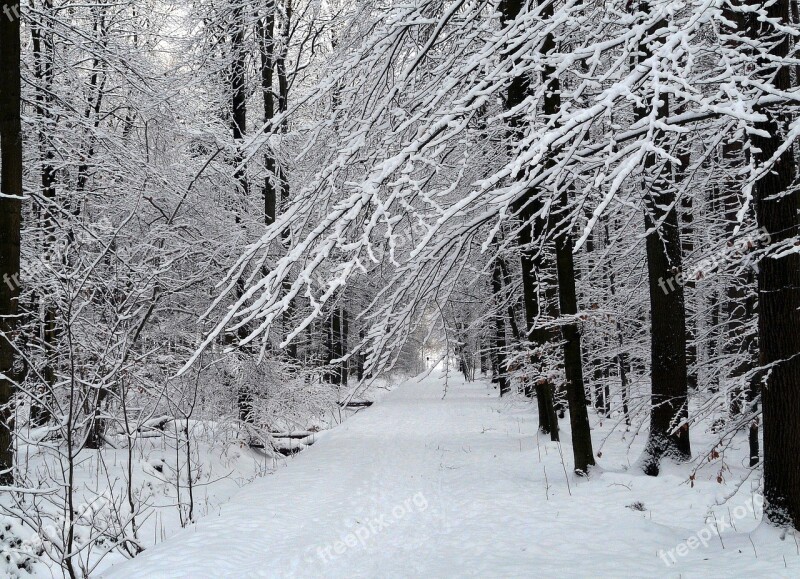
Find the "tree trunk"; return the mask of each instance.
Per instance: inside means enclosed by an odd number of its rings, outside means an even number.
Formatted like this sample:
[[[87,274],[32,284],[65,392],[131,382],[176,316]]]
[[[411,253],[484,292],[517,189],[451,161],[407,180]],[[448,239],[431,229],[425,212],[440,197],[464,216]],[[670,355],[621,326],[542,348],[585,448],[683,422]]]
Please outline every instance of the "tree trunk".
[[[681,273],[681,250],[674,190],[667,184],[652,180],[648,185],[645,201],[645,225],[649,232],[646,239],[651,317],[651,406],[650,430],[643,463],[645,473],[654,476],[658,474],[660,461],[666,457],[678,461],[689,460],[691,453],[688,426],[688,382],[686,356],[685,310],[683,289],[677,281],[668,287],[664,280],[670,280]],[[657,160],[650,154],[645,163],[645,172],[653,172]]]
[[[235,215],[235,223],[241,226],[243,220],[242,215],[246,206],[246,202],[249,192],[249,186],[246,169],[242,166],[244,159],[242,148],[244,137],[246,133],[246,60],[244,11],[240,5],[233,10],[233,29],[231,35],[231,49],[233,57],[230,73],[231,105],[231,130],[236,149],[233,161],[236,167],[234,177],[238,186],[237,194],[239,198],[232,204]],[[243,422],[252,423],[254,419],[252,394],[240,383],[238,394],[239,417]],[[236,286],[236,298],[239,299],[244,293],[244,280],[238,279]],[[246,338],[247,331],[244,326],[238,329],[238,340]]]
[[[502,312],[503,292],[500,261],[496,258],[493,270],[492,281],[492,292],[494,300],[495,309],[494,316],[494,355],[496,374],[496,380],[499,386],[500,397],[510,393],[509,381],[506,372],[506,365],[505,352],[506,348],[505,325]]]
[[[91,417],[84,445],[85,448],[97,450],[104,446],[104,437],[106,429],[106,420],[104,416],[105,404],[108,392],[108,388],[100,388],[93,402],[88,410]]]
[[[231,101],[231,123],[232,135],[237,147],[235,158],[237,169],[235,176],[240,188],[240,194],[246,198],[249,189],[246,172],[241,166],[243,158],[240,146],[246,132],[246,49],[244,45],[245,35],[244,13],[242,7],[236,7],[233,12],[233,31],[231,37],[231,49],[233,56],[230,75]],[[237,211],[237,223],[241,220]]]
[[[647,232],[646,242],[651,318],[651,397],[650,430],[642,461],[643,470],[647,475],[656,476],[663,457],[682,462],[689,459],[691,454],[688,424],[688,381],[686,355],[686,342],[685,304],[682,283],[674,278],[682,275],[681,244],[675,184],[670,177],[671,169],[669,165],[661,164],[655,154],[649,152],[644,161],[644,219]],[[669,114],[669,98],[661,93],[658,116],[665,119]],[[646,105],[636,107],[636,118],[643,118],[650,113]],[[638,49],[643,60],[650,56],[650,48],[643,46]],[[667,25],[664,20],[654,26],[659,29]],[[642,3],[642,11],[648,11],[647,5]],[[684,170],[679,166],[676,171]]]
[[[681,211],[679,215],[680,231],[680,240],[682,248],[682,262],[694,253],[694,197],[690,194],[682,194],[680,198]],[[698,389],[698,350],[696,338],[697,334],[697,320],[693,317],[687,316],[685,310],[684,315],[685,322],[686,344],[687,387],[693,390]],[[690,143],[680,148],[678,159],[681,165],[673,167],[672,181],[677,185],[683,180],[686,168],[689,164],[691,158]],[[685,301],[686,303],[686,294],[693,296],[696,282],[692,279],[687,279],[684,287]],[[684,112],[681,107],[677,112]]]
[[[342,333],[341,312],[340,308],[337,304],[332,310],[327,324],[326,341],[326,363],[327,367],[325,372],[328,382],[335,385],[340,385],[342,376],[340,364],[333,362],[341,356],[341,341]]]
[[[512,287],[512,280],[505,261],[502,257],[497,257],[502,274],[502,282],[505,287],[504,295],[507,300],[507,317],[512,338],[518,343],[522,342],[522,337],[517,323],[515,306],[516,302],[509,293]]]
[[[481,374],[485,376],[488,370],[490,370],[490,365],[488,357],[488,348],[486,342],[486,337],[482,335],[480,342],[480,370]],[[426,368],[427,370],[427,363]]]
[[[0,273],[2,279],[0,286],[0,372],[9,378],[0,379],[0,452],[0,484],[8,485],[13,484],[14,453],[13,448],[13,418],[9,408],[16,387],[9,377],[14,376],[14,365],[15,351],[13,342],[17,327],[17,313],[20,290],[20,245],[22,178],[21,87],[20,64],[20,7],[17,1],[4,0],[0,9],[0,91],[0,191]]]
[[[349,326],[349,314],[347,308],[342,306],[342,315],[341,334],[339,354],[341,358],[346,355],[348,348]],[[340,368],[341,382],[344,386],[348,384],[349,376],[349,360],[346,360],[340,363]]]
[[[273,1],[267,8],[267,14],[262,18],[258,18],[256,22],[256,31],[259,42],[259,48],[261,64],[261,83],[264,114],[263,119],[265,125],[269,125],[274,117],[273,71],[274,59],[274,45],[275,4]],[[277,217],[277,189],[275,184],[278,178],[275,157],[268,143],[264,155],[266,174],[264,184],[265,223],[267,225],[274,223]]]
[[[287,70],[287,61],[292,21],[292,0],[285,0],[281,29],[281,49],[276,56],[276,71],[278,79],[278,112],[282,114],[288,110],[288,100],[289,82]],[[290,186],[286,169],[276,162],[275,167],[277,171],[281,209],[287,206],[290,196]],[[292,325],[296,308],[295,301],[291,300],[283,317],[284,332]],[[297,345],[292,343],[287,346],[286,353],[290,360],[297,361]],[[288,247],[290,241],[291,231],[287,228],[282,233],[283,246]],[[285,133],[289,130],[285,119],[281,123],[280,132]],[[282,291],[287,292],[289,288],[289,281],[285,280]]]
[[[90,95],[84,115],[87,120],[92,119],[93,131],[87,135],[86,151],[82,154],[81,162],[77,169],[76,192],[81,193],[86,190],[89,182],[90,162],[94,155],[95,134],[100,126],[102,117],[100,113],[104,99],[107,76],[100,66],[106,64],[96,55],[92,62],[92,72],[89,83]],[[106,7],[101,4],[93,12],[93,36],[99,37],[100,51],[106,51],[109,40],[106,28]],[[80,215],[82,195],[75,195],[72,204],[72,211],[75,216]]]
[[[357,354],[356,360],[356,364],[357,378],[360,383],[363,380],[364,376],[364,371],[365,355],[363,351],[363,343],[365,337],[365,333],[363,329],[359,331],[359,341],[362,345],[361,345]]]
[[[575,472],[586,473],[589,467],[595,464],[591,436],[590,426],[586,404],[581,353],[581,338],[578,324],[574,321],[562,324],[562,338],[564,342],[564,359],[566,382],[566,390],[570,420],[573,450]],[[569,231],[565,229],[556,238],[556,256],[558,272],[558,282],[560,315],[576,317],[577,311],[577,298],[575,282],[575,273],[573,253],[574,243]],[[559,203],[565,211],[568,204],[567,189],[561,189]]]
[[[585,399],[580,332],[575,317],[577,313],[577,298],[574,259],[573,253],[574,244],[567,219],[567,225],[555,235],[555,245],[559,309],[560,315],[572,317],[571,321],[562,324],[561,329],[563,344],[566,391],[573,447],[574,470],[579,473],[587,473],[590,466],[595,465],[590,426]],[[555,68],[548,64],[544,68],[542,76],[549,89],[545,96],[544,105],[544,115],[554,115],[559,113],[561,108],[560,89],[560,81],[555,75]],[[562,187],[555,201],[555,215],[563,215],[569,210],[569,189]],[[545,55],[555,48],[553,36],[549,33],[542,47],[542,51]],[[552,18],[554,9],[551,2],[544,9],[541,16],[545,19]],[[552,164],[552,160],[548,160],[548,164]]]
[[[548,340],[547,331],[542,329],[538,323],[544,306],[539,273],[543,271],[543,250],[537,251],[532,245],[534,239],[540,239],[544,233],[542,225],[536,227],[532,224],[527,224],[521,230],[518,241],[521,251],[521,264],[526,325],[529,337],[529,347],[535,350],[542,348]],[[534,385],[539,413],[539,424],[541,432],[549,434],[554,441],[559,439],[557,418],[555,409],[553,385],[546,379],[537,379]],[[538,217],[533,218],[531,212],[523,211],[523,221],[532,218],[539,223],[544,221]],[[531,363],[536,366],[540,361],[541,354],[534,353],[531,358]],[[526,385],[526,394],[530,393],[530,385]]]
[[[790,252],[781,258],[766,257],[760,261],[758,277],[758,338],[761,366],[768,368],[762,394],[764,445],[764,488],[766,517],[772,524],[800,527],[800,372],[800,253]],[[754,184],[753,193],[758,223],[769,235],[773,244],[784,242],[793,243],[800,230],[798,226],[798,191],[791,189],[795,176],[794,150],[790,146],[782,153],[773,167]],[[758,77],[762,82],[773,85],[777,91],[791,91],[794,85],[790,67],[780,63],[792,50],[790,35],[786,32],[775,30],[774,25],[751,20],[747,29],[752,41],[771,47],[770,54],[758,56]],[[757,107],[756,111],[765,117],[750,134],[755,165],[759,166],[776,153],[792,122],[791,116],[781,111],[781,105]],[[751,0],[750,6],[764,10],[768,19],[788,29],[797,26],[790,20],[790,2],[776,2],[765,5],[761,2]]]
[[[514,205],[513,209],[523,223],[517,241],[521,251],[521,262],[526,325],[530,346],[535,349],[547,341],[547,333],[535,325],[544,304],[538,277],[545,269],[543,265],[543,252],[533,247],[533,240],[540,241],[544,232],[546,220],[536,213],[542,206],[539,191],[530,189]],[[553,397],[553,387],[545,380],[537,380],[536,385],[526,384],[525,393],[530,396],[535,389],[539,411],[540,429],[543,433],[550,433],[553,440],[558,440],[558,426]],[[507,110],[512,110],[523,102],[530,90],[530,85],[527,77],[521,75],[513,78],[507,90],[505,106]],[[520,0],[506,0],[501,5],[503,23],[516,19],[522,10],[523,4]],[[524,131],[524,119],[511,117],[508,139],[520,139]],[[531,362],[536,364],[538,355],[533,355]]]

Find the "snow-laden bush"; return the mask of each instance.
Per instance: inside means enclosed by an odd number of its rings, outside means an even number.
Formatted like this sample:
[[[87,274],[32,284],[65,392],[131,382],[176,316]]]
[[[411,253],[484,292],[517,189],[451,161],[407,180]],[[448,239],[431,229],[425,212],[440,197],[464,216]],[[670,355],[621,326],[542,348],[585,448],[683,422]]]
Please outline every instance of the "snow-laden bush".
[[[32,566],[36,558],[41,552],[41,542],[37,536],[28,531],[17,521],[12,518],[0,515],[0,576],[12,579],[32,576],[33,572]]]

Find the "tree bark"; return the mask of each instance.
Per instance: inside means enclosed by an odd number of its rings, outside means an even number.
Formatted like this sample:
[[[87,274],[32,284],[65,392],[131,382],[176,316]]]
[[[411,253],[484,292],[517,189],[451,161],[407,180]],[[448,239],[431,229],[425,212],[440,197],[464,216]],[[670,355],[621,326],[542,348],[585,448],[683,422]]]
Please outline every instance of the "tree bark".
[[[566,389],[572,438],[574,464],[575,472],[586,473],[589,467],[595,464],[589,419],[586,405],[581,352],[581,337],[577,322],[572,321],[562,324],[562,333],[566,382]],[[575,282],[573,250],[575,245],[569,231],[565,229],[556,239],[556,256],[558,271],[559,304],[561,316],[577,316],[577,298]],[[563,188],[560,194],[560,206],[565,209],[567,205],[567,191]]]
[[[331,325],[330,332],[331,336],[329,360],[331,377],[331,382],[336,385],[341,385],[341,371],[340,364],[333,362],[341,356],[341,329],[342,331],[341,309],[337,304],[333,309],[331,317]]]
[[[521,251],[521,267],[526,326],[530,347],[535,350],[545,344],[548,338],[547,332],[537,326],[537,321],[545,305],[539,277],[545,272],[543,247],[538,249],[533,245],[534,241],[541,241],[546,228],[546,218],[539,214],[543,206],[540,191],[529,188],[513,205],[514,212],[518,215],[523,225],[519,232],[517,241]],[[552,440],[558,440],[558,424],[554,404],[553,385],[546,380],[537,380],[535,384],[525,384],[525,393],[530,396],[535,388],[539,413],[540,429],[543,433],[550,434]],[[506,110],[512,110],[523,102],[530,91],[529,79],[521,75],[513,78],[507,90],[505,106]],[[518,17],[522,10],[524,3],[519,0],[504,0],[502,4],[502,17],[504,23],[512,21]],[[514,115],[509,122],[509,139],[520,139],[524,132],[524,120]],[[531,363],[538,363],[538,354],[533,354]]]
[[[567,398],[573,447],[574,468],[577,473],[587,473],[590,466],[595,465],[591,436],[590,425],[586,406],[581,351],[581,336],[575,317],[577,313],[577,298],[573,250],[574,244],[567,219],[566,224],[555,236],[555,245],[559,309],[561,316],[571,316],[572,320],[561,325]],[[552,65],[546,64],[542,72],[543,82],[548,83],[548,89],[544,101],[544,115],[557,115],[561,110],[560,82]],[[555,200],[554,214],[566,217],[569,205],[569,189],[562,187]],[[545,55],[555,48],[554,35],[548,34],[542,47],[542,51]],[[542,18],[552,18],[554,9],[551,2],[542,11]],[[549,159],[548,164],[552,165],[553,161]]]
[[[781,258],[768,256],[760,261],[758,276],[758,338],[761,366],[767,368],[762,393],[764,445],[764,489],[766,518],[775,525],[800,527],[800,363],[800,253],[790,252]],[[784,242],[793,243],[800,231],[798,224],[798,191],[792,188],[796,173],[793,148],[789,147],[782,153],[773,167],[754,184],[753,193],[758,224],[768,232],[773,244]],[[784,30],[776,30],[771,22],[776,22],[787,29],[797,26],[792,22],[789,2],[764,3],[751,0],[748,6],[765,10],[769,23],[750,19],[747,29],[751,40],[771,47],[770,53],[757,56],[757,75],[760,81],[772,85],[779,91],[790,91],[795,83],[789,66],[781,63],[792,51],[791,36]],[[750,134],[755,165],[760,166],[777,152],[792,122],[792,117],[781,110],[781,105],[759,106],[755,110],[764,117]]]
[[[20,6],[18,1],[3,0],[0,10],[0,93],[0,194],[0,278],[0,372],[6,377],[0,380],[0,484],[9,485],[14,481],[13,418],[9,409],[16,387],[10,378],[14,376],[15,351],[13,342],[17,329],[17,314],[20,291],[20,243],[22,188],[21,78],[20,71]]]
[[[694,252],[694,199],[692,195],[684,193],[680,197],[681,210],[679,214],[680,232],[680,239],[682,250],[682,262]],[[685,310],[684,315],[686,331],[686,349],[687,383],[688,388],[696,390],[698,386],[698,350],[696,338],[697,334],[697,322],[695,318],[687,315]],[[677,185],[685,178],[685,169],[689,164],[691,157],[691,143],[681,147],[677,156],[681,164],[672,168],[672,181]],[[689,278],[684,285],[684,295],[692,295],[695,289],[695,281]],[[683,112],[681,107],[677,112]]]
[[[646,242],[651,318],[651,398],[650,429],[642,461],[643,470],[647,475],[656,476],[663,457],[683,462],[691,457],[688,424],[688,380],[686,354],[686,341],[685,302],[682,284],[672,280],[682,273],[681,243],[675,186],[669,165],[660,164],[655,153],[648,153],[644,163],[644,220],[647,231]],[[665,119],[669,114],[669,100],[666,94],[656,96],[660,102],[658,116]],[[651,112],[645,105],[636,107],[636,118],[644,118]],[[639,50],[642,60],[650,56],[650,49],[642,45]],[[660,28],[666,26],[666,21],[661,21],[654,26]],[[643,3],[642,10],[647,11],[647,5]],[[657,139],[663,135],[655,134]]]
[[[275,63],[278,83],[278,111],[281,115],[288,110],[288,93],[290,88],[287,67],[288,49],[291,38],[291,28],[293,11],[292,0],[285,0],[281,28],[281,49],[277,55]],[[290,186],[286,169],[276,162],[275,167],[277,171],[280,200],[280,208],[288,206],[290,195]],[[291,300],[283,317],[284,332],[290,327],[293,322],[296,308],[295,301]],[[287,346],[286,351],[288,358],[293,361],[297,361],[297,345],[293,342]],[[288,227],[282,233],[282,239],[284,246],[289,247],[291,232]],[[289,130],[285,119],[280,124],[280,132],[285,133]],[[283,291],[288,292],[289,284],[287,279],[283,285]]]
[[[231,127],[233,139],[237,147],[235,158],[237,169],[235,176],[240,188],[240,194],[246,198],[249,187],[246,172],[241,165],[243,158],[242,153],[239,149],[246,132],[246,61],[247,53],[244,44],[245,36],[244,9],[240,6],[233,10],[233,30],[231,36],[231,43],[232,59],[230,77],[231,99]],[[241,221],[237,211],[237,223]]]
[[[688,382],[686,358],[686,337],[684,296],[682,287],[675,281],[671,287],[665,282],[681,272],[681,252],[678,219],[675,207],[675,195],[669,186],[654,180],[649,183],[645,201],[645,226],[650,231],[646,239],[651,317],[651,405],[650,430],[643,463],[645,473],[654,476],[658,474],[660,461],[666,457],[678,461],[689,460],[691,453],[688,426]],[[654,170],[655,158],[645,161],[645,172]]]
[[[359,332],[359,341],[361,345],[356,356],[356,366],[357,378],[360,383],[364,377],[364,370],[365,354],[363,351],[363,344],[365,336],[365,332],[362,328]]]
[[[348,349],[349,329],[349,313],[346,307],[342,306],[342,312],[341,335],[339,353],[340,357],[346,355]],[[349,360],[346,360],[340,363],[340,368],[341,382],[344,386],[348,384],[349,376]]]
[[[500,262],[499,258],[495,260],[492,277],[492,292],[495,306],[494,319],[494,356],[497,382],[499,386],[500,396],[507,395],[510,391],[510,386],[506,371],[506,364],[505,353],[506,347],[505,324],[502,311],[503,293],[503,288]]]
[[[234,162],[236,168],[234,176],[238,186],[237,194],[239,199],[232,204],[235,215],[235,223],[241,226],[243,221],[242,214],[244,212],[249,191],[249,184],[246,170],[242,165],[244,160],[242,146],[246,130],[247,109],[246,104],[246,64],[247,54],[245,46],[245,27],[243,6],[239,5],[234,8],[231,38],[231,46],[232,58],[230,74],[231,104],[231,130],[235,147]],[[252,394],[241,383],[238,387],[238,402],[240,419],[246,423],[254,422]],[[244,280],[238,279],[236,287],[236,299],[240,298],[244,293]],[[247,331],[244,326],[238,329],[238,339],[242,341],[247,335]]]
[[[275,1],[268,3],[266,15],[262,18],[258,18],[256,23],[261,65],[261,84],[264,114],[263,118],[265,126],[271,123],[275,115],[273,85],[274,49]],[[269,144],[266,144],[264,158],[266,173],[264,184],[265,223],[269,225],[275,222],[277,215],[277,189],[275,185],[278,178],[275,157]]]

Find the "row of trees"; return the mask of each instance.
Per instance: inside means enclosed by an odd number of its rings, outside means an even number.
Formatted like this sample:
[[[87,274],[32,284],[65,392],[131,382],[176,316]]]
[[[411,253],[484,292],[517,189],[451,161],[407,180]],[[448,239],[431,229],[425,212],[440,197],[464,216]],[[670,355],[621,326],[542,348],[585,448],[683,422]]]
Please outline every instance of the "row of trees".
[[[690,427],[712,415],[724,441],[747,428],[753,469],[760,466],[758,424],[764,419],[763,463],[767,518],[778,524],[797,524],[800,516],[797,476],[798,421],[796,325],[798,313],[796,150],[796,2],[600,2],[572,0],[539,3],[430,0],[391,8],[367,5],[338,32],[323,81],[287,109],[305,140],[293,162],[311,170],[276,220],[230,271],[229,281],[255,271],[203,343],[209,346],[225,328],[243,329],[243,345],[270,331],[303,298],[314,306],[294,310],[286,345],[342,294],[388,267],[389,273],[359,317],[371,323],[354,351],[365,350],[372,373],[390,366],[401,345],[436,313],[457,358],[477,342],[490,352],[501,393],[517,387],[537,399],[542,430],[558,438],[558,411],[569,409],[576,471],[584,473],[595,462],[585,401],[590,397],[602,414],[619,408],[626,422],[647,413],[648,440],[639,464],[645,473],[656,476],[663,460],[685,461],[691,458]],[[285,247],[265,271],[270,248],[283,238]],[[420,233],[410,244],[395,246],[410,228]],[[649,382],[649,401],[640,400],[642,378]],[[247,147],[259,151],[265,139],[254,136]]]

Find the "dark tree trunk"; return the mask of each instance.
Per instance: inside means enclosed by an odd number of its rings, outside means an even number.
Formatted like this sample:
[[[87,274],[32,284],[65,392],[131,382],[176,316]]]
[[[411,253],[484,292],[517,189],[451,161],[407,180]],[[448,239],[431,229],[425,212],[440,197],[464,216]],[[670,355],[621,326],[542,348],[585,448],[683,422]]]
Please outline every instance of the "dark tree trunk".
[[[363,344],[365,336],[364,330],[363,329],[359,331],[359,340],[362,345],[360,347],[356,358],[357,362],[357,366],[356,368],[358,381],[361,382],[364,377],[364,371],[365,355],[363,351]]]
[[[231,123],[232,135],[237,147],[235,158],[237,169],[235,176],[240,188],[240,193],[245,199],[249,189],[246,172],[241,166],[243,159],[242,151],[240,146],[246,132],[246,63],[247,53],[244,45],[245,33],[244,13],[242,7],[236,7],[233,12],[233,30],[231,38],[231,48],[233,56],[230,75],[231,95]],[[237,223],[240,219],[237,211]]]
[[[646,238],[651,316],[651,417],[650,430],[643,463],[645,473],[654,476],[658,474],[661,459],[667,457],[677,461],[687,460],[691,454],[688,426],[688,382],[686,360],[686,341],[684,295],[682,287],[676,283],[664,290],[665,282],[681,272],[681,250],[674,191],[665,183],[654,180],[648,182],[645,201],[645,226],[650,232]],[[652,172],[656,162],[654,157],[648,156],[645,172]]]
[[[87,144],[77,171],[76,192],[80,193],[86,190],[90,175],[90,164],[95,152],[95,134],[100,125],[101,119],[100,113],[104,99],[107,77],[104,70],[100,68],[103,63],[99,57],[94,57],[92,64],[92,73],[89,84],[89,91],[90,95],[84,115],[87,120],[92,119],[93,130],[87,137]],[[93,35],[100,38],[100,51],[105,51],[108,43],[105,18],[106,12],[106,7],[99,5],[97,9],[92,11],[94,16],[93,25]],[[82,196],[76,194],[72,207],[72,211],[75,216],[80,215]]]
[[[762,371],[754,371],[748,379],[745,398],[749,405],[750,414],[749,437],[750,457],[749,466],[754,467],[758,465],[759,461],[759,415],[758,411],[761,394]],[[748,365],[752,370],[758,357],[757,337],[749,332],[745,338],[745,346],[747,354]],[[755,319],[757,298],[756,291],[749,292],[745,301],[745,315],[747,319]],[[755,279],[755,273],[750,269],[747,278],[747,286],[753,287]]]
[[[759,463],[760,458],[759,439],[759,422],[757,418],[752,419],[748,428],[749,456],[749,466],[752,468],[756,467]]]
[[[284,0],[284,8],[283,19],[281,29],[282,42],[281,44],[282,48],[276,61],[276,67],[279,87],[278,102],[279,112],[286,112],[288,105],[288,91],[289,87],[286,62],[289,44],[293,9],[292,4],[292,0]]]
[[[571,321],[562,325],[562,338],[564,342],[564,357],[567,397],[573,448],[574,467],[577,472],[586,473],[589,467],[595,464],[591,436],[590,426],[586,404],[581,353],[581,337],[577,322]],[[574,246],[572,237],[567,228],[556,237],[556,256],[558,271],[559,304],[561,316],[577,316],[577,297],[575,283],[575,273],[573,253]],[[559,206],[565,211],[568,204],[567,192],[564,188],[560,193]]]
[[[322,324],[324,331],[323,358],[322,360],[325,367],[323,372],[323,376],[326,382],[330,383],[334,382],[333,374],[331,371],[331,364],[334,357],[334,343],[333,320],[333,311],[326,319],[324,319]]]
[[[247,54],[245,44],[245,16],[242,6],[237,6],[233,11],[233,28],[231,36],[231,50],[233,58],[230,73],[231,105],[231,130],[236,149],[233,162],[236,167],[234,177],[238,186],[238,199],[232,204],[235,215],[235,221],[237,225],[241,225],[243,221],[242,214],[244,212],[249,191],[249,186],[246,169],[242,166],[244,159],[242,148],[243,141],[247,130],[246,125],[247,110],[246,105],[246,64]],[[237,385],[238,395],[239,416],[243,422],[252,423],[254,419],[252,394],[242,385]],[[244,293],[244,280],[238,279],[236,286],[236,298],[239,299]],[[244,327],[239,328],[237,336],[239,340],[245,339],[248,330]]]
[[[532,232],[533,225],[525,225],[520,232],[518,241],[521,248],[521,265],[523,285],[523,295],[526,323],[530,342],[529,347],[535,350],[542,348],[547,343],[548,333],[537,324],[545,306],[542,293],[540,274],[543,270],[543,251],[533,247],[533,239],[542,239],[544,226],[537,226]],[[550,434],[552,440],[559,440],[557,416],[555,410],[553,385],[546,378],[536,379],[534,386],[538,405],[540,430],[546,434]],[[541,355],[534,353],[530,362],[535,366],[541,364]],[[530,213],[523,210],[523,219],[533,218]],[[525,388],[526,394],[531,394],[531,384],[526,384]],[[535,218],[535,222],[542,222],[540,218]]]
[[[507,301],[507,317],[512,338],[519,344],[523,339],[518,326],[515,306],[516,302],[511,294],[512,284],[512,280],[505,261],[502,257],[498,257],[498,261],[502,272],[502,280],[505,287],[505,294]]]
[[[761,366],[768,368],[762,394],[764,445],[764,489],[766,518],[774,524],[800,526],[800,372],[800,253],[790,252],[779,259],[768,257],[760,261],[758,277],[758,340]],[[781,154],[774,166],[755,183],[753,193],[758,223],[769,235],[773,244],[784,242],[793,243],[800,230],[798,226],[798,191],[792,190],[795,174],[794,150],[790,147]],[[766,4],[753,0],[748,5],[765,11],[769,22],[779,22],[786,30],[776,30],[772,24],[750,20],[748,28],[749,37],[770,47],[770,54],[759,55],[757,74],[762,82],[773,85],[777,91],[791,91],[795,83],[789,66],[777,64],[789,55],[792,48],[790,34],[784,31],[797,25],[791,21],[789,1]],[[765,117],[750,134],[756,166],[760,166],[776,153],[790,127],[793,118],[781,110],[781,105],[757,107],[757,112]]]
[[[660,162],[655,154],[651,153],[646,156],[644,164],[644,218],[647,231],[646,242],[651,318],[651,399],[650,430],[642,461],[643,470],[647,475],[656,476],[663,457],[683,462],[691,457],[688,424],[688,381],[686,357],[686,344],[685,305],[682,283],[674,280],[682,273],[681,245],[675,184],[670,177],[671,167]],[[661,94],[658,116],[665,119],[669,114],[668,96]],[[636,108],[636,118],[644,118],[650,112],[645,105]],[[642,60],[650,56],[650,49],[642,45],[639,50]],[[659,29],[667,24],[662,21],[654,25]],[[642,10],[648,11],[644,3]],[[679,166],[676,171],[684,170]]]
[[[278,110],[280,114],[286,113],[288,105],[289,80],[287,70],[287,56],[290,39],[290,33],[292,22],[292,0],[285,0],[281,29],[281,49],[278,53],[275,61],[278,84]],[[279,188],[280,205],[283,209],[288,205],[290,196],[290,186],[286,168],[276,163],[275,167],[277,171]],[[293,325],[296,306],[293,299],[291,300],[283,317],[284,332]],[[297,361],[297,345],[293,342],[287,346],[286,353],[290,360]],[[290,241],[291,231],[287,228],[282,233],[282,239],[284,246],[288,247]],[[280,126],[280,132],[284,133],[288,131],[288,126],[284,118]],[[283,291],[288,292],[290,283],[287,279],[283,285]]]
[[[708,334],[707,361],[718,359],[720,350],[719,343],[720,333],[719,329],[720,325],[721,309],[722,309],[720,296],[716,290],[712,290],[708,300],[708,308],[710,312],[710,328]],[[719,374],[715,372],[707,383],[707,387],[710,392],[718,392],[720,388],[720,378]]]
[[[561,331],[563,341],[566,396],[569,410],[575,472],[587,473],[590,466],[595,465],[590,426],[585,398],[580,332],[575,317],[578,311],[574,259],[573,253],[574,245],[568,219],[566,225],[555,235],[555,245],[558,291],[559,315],[572,317],[571,321],[562,324]],[[546,65],[542,73],[543,81],[549,84],[544,103],[544,115],[554,115],[559,113],[561,108],[560,82],[552,65]],[[565,216],[569,206],[569,189],[562,187],[555,201],[555,215]],[[556,47],[551,33],[546,38],[541,50],[545,55]],[[553,16],[553,4],[549,3],[543,10],[542,17],[546,19]]]
[[[342,357],[346,355],[348,350],[349,326],[349,314],[347,308],[342,306],[342,324],[339,356]],[[347,385],[349,378],[349,360],[346,360],[340,363],[341,384]]]
[[[543,252],[532,245],[534,241],[541,242],[547,221],[539,215],[535,216],[542,207],[540,191],[529,189],[514,205],[514,210],[524,224],[518,236],[518,243],[521,250],[521,262],[526,325],[531,348],[536,349],[547,342],[547,332],[536,326],[536,321],[544,307],[539,278],[540,272],[544,272]],[[554,406],[553,385],[543,379],[534,384],[525,384],[525,393],[531,395],[535,389],[539,411],[540,429],[543,433],[549,433],[554,441],[558,439],[558,424]],[[530,91],[529,79],[524,76],[515,76],[507,89],[505,108],[509,111],[521,104]],[[506,0],[501,5],[503,22],[515,20],[525,4],[519,0]],[[509,140],[519,139],[524,133],[524,119],[515,117],[510,120]],[[534,355],[531,362],[536,365],[538,356]]]
[[[558,271],[555,256],[548,254],[549,258],[544,261],[548,267],[547,276],[541,276],[544,280],[544,309],[546,317],[545,323],[549,324],[546,335],[546,342],[561,342],[562,334],[561,329],[554,324],[559,315],[559,304]],[[567,403],[567,394],[563,383],[553,384],[553,402],[557,418],[562,420],[565,416]],[[553,229],[552,216],[551,212],[544,235],[548,235]]]
[[[334,360],[338,359],[341,355],[342,321],[340,308],[337,304],[332,310],[329,319],[327,332],[326,357],[326,362],[327,366],[326,373],[329,383],[340,386],[342,377],[341,366],[339,363],[335,363]]]
[[[264,114],[263,118],[265,126],[269,126],[274,118],[274,99],[273,86],[274,48],[275,2],[271,2],[266,8],[267,12],[263,18],[259,18],[256,23],[261,65],[261,84]],[[277,215],[277,191],[276,182],[278,178],[275,157],[269,145],[265,147],[264,161],[267,173],[264,184],[265,224],[269,225],[275,222]]]
[[[504,318],[502,311],[503,295],[501,268],[499,259],[496,259],[493,269],[492,282],[492,292],[495,306],[494,319],[494,342],[493,355],[495,362],[495,371],[496,381],[499,385],[500,397],[510,393],[509,380],[506,373],[506,361],[505,357],[506,345],[506,332]]]
[[[490,372],[489,353],[489,348],[487,345],[487,340],[485,336],[481,338],[480,345],[481,346],[480,353],[480,368],[481,374],[485,376],[488,370]],[[426,367],[427,370],[427,364]]]
[[[0,103],[0,192],[3,196],[0,200],[0,291],[0,372],[7,377],[14,376],[15,349],[12,342],[17,329],[17,313],[20,290],[20,243],[22,180],[21,87],[20,74],[20,7],[18,1],[2,1],[0,8]],[[2,408],[0,430],[0,484],[8,485],[13,484],[14,455],[13,450],[13,420],[9,407],[15,391],[14,383],[8,379],[0,379],[0,404]]]
[[[91,419],[85,441],[84,447],[88,449],[99,449],[103,447],[106,425],[106,421],[103,413],[106,405],[105,403],[109,389],[104,388],[98,390],[97,395],[90,410],[91,414]]]
[[[694,200],[692,195],[685,192],[680,197],[681,212],[679,216],[681,229],[679,233],[682,250],[682,261],[686,261],[692,254],[694,250]],[[696,390],[698,386],[697,364],[698,360],[698,351],[696,338],[697,332],[697,321],[684,313],[686,332],[686,349],[687,383],[688,388]],[[682,181],[685,175],[685,170],[690,161],[690,150],[688,145],[682,148],[678,157],[680,165],[673,168],[673,182],[677,185]],[[695,280],[687,279],[684,288],[684,293],[691,295],[695,288]]]

